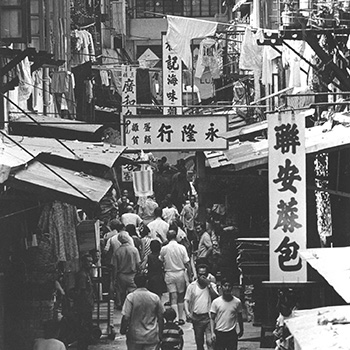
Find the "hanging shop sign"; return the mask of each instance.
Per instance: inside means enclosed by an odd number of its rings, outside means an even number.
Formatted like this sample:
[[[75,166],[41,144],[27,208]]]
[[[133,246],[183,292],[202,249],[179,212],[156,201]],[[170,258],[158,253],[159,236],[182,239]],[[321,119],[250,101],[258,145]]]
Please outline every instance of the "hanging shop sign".
[[[160,118],[159,116],[138,116],[130,115],[124,117],[124,125],[126,125],[124,139],[127,147],[145,150],[218,150],[227,149],[227,140],[218,136],[221,132],[226,132],[227,128],[227,115],[212,115],[170,116],[164,115]]]
[[[133,176],[132,174],[134,170],[138,170],[136,169],[138,168],[131,164],[126,164],[128,165],[122,165],[121,170],[121,178],[122,182],[130,182],[130,184],[133,180]]]
[[[128,65],[122,65],[122,112],[123,116],[137,113],[136,106],[136,68]]]
[[[182,61],[172,50],[170,46],[167,41],[165,33],[162,36],[163,70],[163,102],[164,106],[163,111],[164,115],[177,115],[182,114]]]
[[[291,111],[285,111],[268,116],[269,171],[269,201],[270,223],[270,281],[295,282],[305,282],[307,278],[306,269],[306,264],[301,258],[299,250],[306,248],[306,206],[305,133],[305,118]]]

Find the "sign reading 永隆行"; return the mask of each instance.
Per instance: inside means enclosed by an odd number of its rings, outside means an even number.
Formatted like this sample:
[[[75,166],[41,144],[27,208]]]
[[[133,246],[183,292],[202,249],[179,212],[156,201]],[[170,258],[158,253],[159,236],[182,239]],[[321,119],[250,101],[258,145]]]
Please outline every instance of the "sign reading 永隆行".
[[[163,115],[162,117],[158,116],[134,116],[130,115],[124,117],[125,133],[125,146],[133,148],[138,148],[144,150],[212,150],[227,149],[227,140],[218,136],[219,134],[227,131],[227,115],[219,115],[215,116],[211,115],[171,116]]]

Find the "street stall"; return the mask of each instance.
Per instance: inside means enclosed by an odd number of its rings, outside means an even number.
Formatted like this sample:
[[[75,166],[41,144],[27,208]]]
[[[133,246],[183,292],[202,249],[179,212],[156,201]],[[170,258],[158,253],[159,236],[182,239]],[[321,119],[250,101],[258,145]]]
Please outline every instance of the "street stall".
[[[3,155],[1,163],[4,170],[2,178],[3,189],[0,197],[1,209],[1,227],[0,231],[2,266],[4,288],[2,294],[2,319],[5,325],[4,338],[6,349],[31,349],[33,339],[42,336],[44,323],[49,320],[62,318],[63,309],[68,307],[69,301],[64,294],[60,294],[61,286],[66,292],[74,288],[75,273],[79,270],[79,259],[88,250],[99,249],[99,222],[97,218],[100,210],[99,203],[113,186],[113,182],[108,174],[126,147],[74,141],[67,141],[11,136],[5,135],[2,143]],[[99,308],[97,318],[102,319],[102,312]],[[92,218],[83,225],[85,218]],[[69,327],[74,330],[74,322]]]

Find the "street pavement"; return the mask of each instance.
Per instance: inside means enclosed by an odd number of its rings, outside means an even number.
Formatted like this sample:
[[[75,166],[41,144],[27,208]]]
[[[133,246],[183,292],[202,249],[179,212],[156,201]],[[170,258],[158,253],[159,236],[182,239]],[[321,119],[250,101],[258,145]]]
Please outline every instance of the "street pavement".
[[[114,310],[114,328],[116,332],[116,336],[114,340],[108,339],[107,334],[107,324],[101,324],[101,329],[103,334],[101,338],[96,344],[89,346],[89,350],[127,350],[125,340],[125,336],[120,335],[119,331],[120,327],[121,317],[121,311],[117,310]],[[238,350],[255,350],[270,349],[260,347],[260,334],[261,328],[253,325],[252,322],[244,322],[244,333],[243,337],[239,341],[238,346]],[[184,333],[184,350],[196,350],[196,347],[191,323],[187,323],[182,326]]]

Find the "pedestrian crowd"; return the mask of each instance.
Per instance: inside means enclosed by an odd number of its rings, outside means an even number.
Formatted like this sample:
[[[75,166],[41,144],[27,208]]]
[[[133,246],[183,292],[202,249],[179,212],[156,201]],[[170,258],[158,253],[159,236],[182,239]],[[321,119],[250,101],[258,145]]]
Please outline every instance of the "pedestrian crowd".
[[[236,350],[238,339],[243,333],[242,308],[241,301],[232,294],[233,281],[220,276],[220,236],[218,227],[209,216],[204,222],[198,221],[198,206],[196,196],[190,193],[187,200],[180,207],[173,204],[171,194],[167,195],[159,205],[152,195],[137,206],[127,190],[123,190],[119,199],[115,201],[115,215],[109,220],[103,221],[100,228],[101,236],[101,257],[96,249],[82,257],[81,269],[77,275],[73,298],[77,315],[77,350],[87,350],[93,330],[92,319],[94,304],[94,297],[102,298],[103,291],[94,285],[94,279],[99,276],[98,266],[108,267],[110,279],[107,287],[109,295],[113,298],[115,308],[121,310],[122,316],[120,333],[126,335],[127,350],[182,350],[185,346],[181,327],[187,322],[192,323],[197,350]],[[161,301],[164,294],[167,300],[163,306]],[[57,280],[58,291],[61,286]],[[107,286],[101,286],[104,291]]]
[[[240,300],[232,294],[233,285],[231,280],[220,278],[220,252],[219,235],[215,223],[209,218],[204,222],[198,222],[198,206],[195,195],[190,195],[180,209],[174,205],[170,195],[166,195],[162,203],[158,204],[153,196],[149,196],[142,207],[135,206],[127,191],[123,191],[118,209],[119,215],[108,223],[110,230],[103,235],[103,262],[112,266],[113,293],[116,307],[122,311],[121,333],[126,335],[128,350],[182,349],[184,345],[182,326],[187,322],[192,323],[197,350],[225,350],[237,349],[238,338],[243,335],[242,305]],[[163,306],[161,299],[164,293],[168,300]]]

